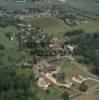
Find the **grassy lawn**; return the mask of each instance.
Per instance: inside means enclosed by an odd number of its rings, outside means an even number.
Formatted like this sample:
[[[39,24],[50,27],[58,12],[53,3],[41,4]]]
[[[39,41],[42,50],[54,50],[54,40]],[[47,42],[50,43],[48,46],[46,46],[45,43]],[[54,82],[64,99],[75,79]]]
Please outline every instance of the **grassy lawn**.
[[[0,43],[4,45],[6,49],[7,48],[13,48],[18,46],[18,42],[16,41],[10,41],[5,35],[6,32],[14,32],[18,31],[15,27],[11,26],[4,28],[0,28]]]
[[[75,26],[77,27],[72,27],[75,29],[82,29],[87,32],[99,31],[99,22],[91,21],[89,21],[89,22],[85,24],[86,23],[80,23],[82,24]]]

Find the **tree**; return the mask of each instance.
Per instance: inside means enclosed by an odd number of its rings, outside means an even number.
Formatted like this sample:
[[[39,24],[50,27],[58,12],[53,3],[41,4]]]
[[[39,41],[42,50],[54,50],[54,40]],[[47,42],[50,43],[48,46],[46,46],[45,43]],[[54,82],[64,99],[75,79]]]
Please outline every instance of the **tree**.
[[[61,97],[61,100],[70,100],[69,94],[66,92],[65,91]]]
[[[84,82],[80,85],[79,89],[80,91],[85,92],[88,90],[88,84],[87,86],[85,82]]]
[[[84,33],[84,32],[81,28],[80,30],[76,30],[70,31],[65,33],[64,36],[71,36],[80,35]]]
[[[13,61],[8,59],[9,57],[9,51],[12,52],[11,50],[7,50],[7,53],[6,50],[3,50],[4,55],[2,54],[4,56],[0,56],[0,58],[3,58],[1,59],[0,60],[0,100],[27,100],[29,98],[33,98],[33,100],[38,100],[38,99],[35,94],[33,90],[32,92],[31,88],[30,90],[31,86],[30,84],[33,84],[33,81],[30,80],[33,80],[33,77],[31,77],[32,73],[30,71],[30,75],[28,75],[25,73],[23,72],[26,70],[22,69],[22,70],[15,66],[15,62],[17,61],[13,60]],[[22,73],[18,73],[17,70],[20,72]],[[36,88],[34,87],[33,87],[34,89]],[[11,57],[10,59],[12,59]],[[18,58],[17,59],[18,61]]]
[[[65,78],[65,73],[63,72],[61,73],[59,73],[58,76],[57,76],[59,81],[64,82]]]
[[[4,50],[5,48],[3,44],[0,44],[0,49]]]
[[[71,32],[66,33],[65,35],[69,37],[71,39],[67,42],[73,44],[77,46],[74,50],[73,55],[77,56],[74,58],[78,58],[76,60],[81,62],[85,64],[90,64],[94,66],[94,68],[93,73],[97,75],[98,77],[99,75],[99,44],[98,46],[99,40],[99,32],[86,33],[86,34],[84,33],[85,34],[80,34],[78,33],[82,33],[84,32],[81,30],[79,31],[74,31],[73,33]],[[75,36],[71,35],[74,34],[75,34]],[[76,34],[74,33],[76,32]]]
[[[99,66],[97,66],[93,68],[92,73],[98,76],[99,76]]]
[[[47,89],[46,91],[45,89],[46,94],[49,94],[50,92],[51,91]]]

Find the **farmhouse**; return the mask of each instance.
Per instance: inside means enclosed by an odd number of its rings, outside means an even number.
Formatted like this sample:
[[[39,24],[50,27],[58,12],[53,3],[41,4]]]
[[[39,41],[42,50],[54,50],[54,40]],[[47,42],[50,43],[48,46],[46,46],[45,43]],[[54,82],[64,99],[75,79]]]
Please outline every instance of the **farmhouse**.
[[[38,82],[38,86],[43,88],[45,89],[49,88],[47,87],[51,84],[50,81],[46,78],[39,78]]]
[[[82,76],[78,75],[77,75],[73,77],[72,76],[72,80],[76,82],[81,84],[84,79]]]
[[[51,41],[51,43],[49,45],[50,48],[56,48],[54,49],[58,48],[56,49],[62,49],[60,40],[57,38],[53,38]]]
[[[68,49],[71,53],[73,53],[75,46],[73,45],[65,44],[64,47],[64,49]]]
[[[49,62],[53,62],[57,60],[57,56],[49,56],[46,60],[46,62],[51,63]]]

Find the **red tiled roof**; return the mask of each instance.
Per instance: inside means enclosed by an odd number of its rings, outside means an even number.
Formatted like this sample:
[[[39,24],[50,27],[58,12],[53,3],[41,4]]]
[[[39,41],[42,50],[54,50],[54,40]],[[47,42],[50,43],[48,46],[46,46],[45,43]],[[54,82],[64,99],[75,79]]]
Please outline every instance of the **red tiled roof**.
[[[55,56],[50,56],[45,60],[49,63],[50,62],[56,61],[57,59],[57,57]]]

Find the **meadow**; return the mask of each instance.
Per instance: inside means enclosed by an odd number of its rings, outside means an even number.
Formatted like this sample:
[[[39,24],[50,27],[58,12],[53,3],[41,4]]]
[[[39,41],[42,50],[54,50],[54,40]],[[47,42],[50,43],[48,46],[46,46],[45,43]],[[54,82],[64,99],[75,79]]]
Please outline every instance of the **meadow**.
[[[64,33],[68,31],[78,29],[82,29],[86,32],[88,32],[99,31],[99,21],[94,21],[92,20],[87,22],[89,23],[80,22],[80,24],[75,26],[70,27],[70,26],[65,25],[63,21],[58,19],[55,17],[49,16],[51,17],[42,17],[38,18],[32,17],[25,17],[24,20],[29,24],[31,24],[39,27],[43,29],[47,32],[55,36],[62,38],[64,38]]]
[[[58,91],[58,88],[54,86],[50,86],[52,87],[49,87],[48,92],[49,90],[49,93],[45,93],[47,92],[41,88],[37,87],[36,90],[37,88],[36,92],[37,90],[36,94],[40,99],[41,100],[56,100],[60,98],[62,93],[59,89]]]
[[[17,47],[18,46],[18,42],[16,41],[11,41],[6,37],[5,33],[10,32],[17,32],[18,30],[13,26],[8,26],[10,27],[2,28],[0,26],[0,43],[3,44],[6,49],[13,48]]]
[[[73,76],[75,76],[75,75],[81,75],[82,77],[84,77],[84,78],[93,77],[78,67],[77,65],[72,64],[69,60],[65,59],[61,61],[57,61],[53,63],[58,67],[61,67],[61,70],[59,71],[64,72],[67,78],[72,78]],[[64,61],[64,62],[63,62]],[[62,62],[63,62],[63,63]]]

